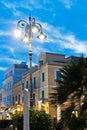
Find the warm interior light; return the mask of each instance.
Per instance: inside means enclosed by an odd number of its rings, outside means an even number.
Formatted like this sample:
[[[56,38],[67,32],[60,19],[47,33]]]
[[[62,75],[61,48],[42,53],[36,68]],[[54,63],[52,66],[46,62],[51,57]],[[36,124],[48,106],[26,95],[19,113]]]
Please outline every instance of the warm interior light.
[[[42,40],[46,38],[47,36],[41,32],[40,35],[37,36],[37,38],[42,39]]]
[[[37,25],[33,25],[31,30],[32,30],[33,33],[36,33],[40,31]]]
[[[29,40],[30,39],[26,36],[21,40],[24,42],[28,42]]]
[[[17,28],[14,32],[14,36],[16,37],[20,37],[21,35],[21,31],[18,29]]]

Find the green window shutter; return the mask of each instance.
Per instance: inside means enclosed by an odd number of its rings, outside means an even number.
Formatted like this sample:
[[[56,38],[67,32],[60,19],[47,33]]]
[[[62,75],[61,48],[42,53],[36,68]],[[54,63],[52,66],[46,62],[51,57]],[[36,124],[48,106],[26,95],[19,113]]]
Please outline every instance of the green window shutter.
[[[62,81],[61,80],[61,74],[60,70],[57,70],[56,73],[56,80]]]
[[[34,83],[33,85],[35,86],[32,87],[36,88],[36,77],[34,77],[33,82],[34,80],[33,84]]]
[[[24,83],[22,83],[22,90],[24,90]]]
[[[34,93],[33,96],[33,105],[35,105],[35,98],[36,98]]]
[[[42,101],[44,101],[44,89],[42,92]]]
[[[42,82],[46,81],[45,80],[45,74],[46,73],[42,72]]]
[[[18,104],[20,104],[20,93],[18,96]]]
[[[28,81],[26,81],[26,87],[28,90]]]

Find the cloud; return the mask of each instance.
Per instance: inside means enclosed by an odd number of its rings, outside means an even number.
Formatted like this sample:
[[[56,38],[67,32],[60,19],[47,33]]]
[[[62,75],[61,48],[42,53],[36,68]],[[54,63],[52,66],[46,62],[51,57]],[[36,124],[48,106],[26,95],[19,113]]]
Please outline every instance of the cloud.
[[[82,41],[76,38],[77,37],[73,34],[75,33],[69,32],[67,31],[65,34],[65,29],[64,28],[56,27],[53,26],[47,23],[42,23],[44,31],[45,30],[47,34],[47,40],[44,42],[51,43],[51,45],[52,47],[52,44],[56,44],[56,47],[63,49],[68,49],[72,50],[76,53],[85,53],[83,54],[87,55],[87,41]]]
[[[10,50],[10,52],[14,53],[14,48],[10,47],[6,47]]]
[[[8,68],[6,67],[1,67],[0,65],[0,71],[4,71]]]
[[[73,4],[73,0],[60,0],[64,5],[66,8],[70,9],[71,8]]]
[[[21,2],[17,1],[10,2],[9,0],[8,1],[4,0],[5,1],[1,0],[1,4],[3,4],[5,8],[7,8],[9,11],[11,8],[13,15],[17,16],[21,16],[22,15],[23,17],[23,13],[25,15],[23,11],[22,10],[26,10],[25,9],[29,11],[29,12],[33,12],[36,8],[37,11],[39,9],[49,11],[50,9],[50,11],[54,9],[52,7],[54,3],[52,2],[50,2],[50,0],[46,2],[41,1],[37,0],[39,1],[32,0],[28,1],[21,0]],[[45,6],[48,4],[49,4],[49,9]],[[20,10],[21,9],[21,12]]]
[[[74,34],[75,33],[70,32],[66,31],[66,30],[65,28],[61,27],[55,27],[52,25],[48,23],[45,23],[41,21],[37,21],[42,25],[43,31],[47,36],[47,39],[46,39],[42,41],[38,40],[34,37],[33,40],[33,50],[34,54],[39,55],[39,53],[44,51],[45,52],[49,50],[50,47],[51,49],[51,51],[55,51],[53,47],[55,44],[56,48],[55,47],[56,51],[58,49],[69,49],[75,52],[76,53],[85,53],[83,54],[87,55],[87,51],[86,53],[87,47],[87,41],[84,41],[78,40]],[[6,43],[8,42],[8,46],[10,47],[7,47],[11,54],[15,57],[17,56],[17,53],[22,53],[22,49],[24,53],[25,52],[28,50],[29,46],[28,44],[21,43],[21,40],[16,40],[15,38],[10,40],[13,40],[9,42],[7,40]],[[12,31],[6,30],[8,31],[4,30],[0,30],[0,35],[3,36],[13,37],[12,35]],[[14,23],[12,23],[11,22],[11,20],[10,20],[7,22],[12,24],[11,25],[13,28],[13,24],[15,24],[18,22],[14,21]],[[11,62],[15,63],[14,60],[10,59]],[[48,48],[47,46],[48,43]],[[19,64],[19,59],[18,62]],[[66,32],[65,34],[65,30]],[[16,59],[15,61],[17,61]]]
[[[21,11],[20,13],[19,9],[22,8],[30,10],[34,9],[33,8],[33,6],[38,7],[36,6],[37,4],[39,7],[40,3],[39,6],[38,4],[38,3],[32,0],[28,1],[24,1],[22,0],[21,2],[15,1],[12,2],[4,0],[5,1],[1,0],[1,4],[3,4],[5,8],[10,9],[12,9],[13,14],[16,16],[20,16],[21,15]]]
[[[43,51],[44,51],[44,52],[49,50],[43,46],[45,45],[43,44],[47,44],[45,43],[50,44],[50,42],[52,47],[52,44],[56,44],[56,47],[59,48],[64,49],[68,49],[72,50],[77,53],[85,53],[83,54],[87,55],[87,41],[84,41],[78,40],[72,32],[68,32],[68,30],[65,34],[65,30],[67,29],[60,27],[53,27],[55,26],[48,24],[50,23],[44,23],[40,21],[37,21],[42,25],[43,31],[47,36],[47,39],[46,39],[42,41],[38,40],[35,37],[33,40],[33,44],[36,45],[38,45],[33,47],[35,49],[33,50],[35,54],[39,54],[39,52]],[[9,48],[7,47],[10,51],[12,53],[15,55],[14,50],[19,51],[19,47],[20,47],[22,51],[22,47],[24,50],[28,49],[28,44],[20,43],[20,41],[19,41],[15,39],[14,39],[15,41],[13,41],[10,43],[11,45]],[[12,34],[12,32],[7,30],[8,31],[4,30],[0,30],[0,36],[9,36],[13,37]],[[15,42],[16,42],[17,46],[15,46]],[[11,22],[10,20],[9,22]],[[16,23],[15,21],[14,23]]]
[[[0,46],[1,50],[0,56],[3,56],[3,53],[4,51],[4,55],[9,55],[7,56],[12,55],[14,57],[16,57],[15,50],[15,48],[14,47],[9,45],[10,44],[6,45],[8,44],[3,44]]]
[[[9,2],[7,2],[4,0],[5,1],[1,0],[1,3],[7,8],[14,8],[15,7],[13,3],[12,4]]]
[[[42,52],[47,52],[49,50],[47,49],[42,46],[36,46],[36,48],[35,46],[33,50],[34,54],[40,55],[39,54]]]
[[[13,63],[13,64],[17,63],[21,63],[21,60],[16,59],[12,58],[4,57],[4,58],[0,58],[0,62],[3,62],[3,59],[4,59],[5,62]]]
[[[77,53],[85,53],[83,54],[87,55],[87,41],[81,41],[75,38],[75,36],[73,35],[67,34],[69,35],[64,36],[64,41],[61,43],[63,48],[71,49],[72,50],[76,52]]]
[[[8,36],[12,35],[12,33],[8,31],[4,30],[0,30],[0,36]]]
[[[21,12],[17,10],[17,5],[14,1],[14,3],[12,2],[8,2],[4,0],[5,1],[1,0],[1,4],[3,4],[5,8],[10,9],[12,9],[13,14],[16,16],[20,16]]]
[[[58,48],[59,50],[59,48],[63,50],[64,49],[69,49],[75,52],[76,53],[85,53],[83,54],[87,55],[87,41],[82,41],[76,38],[77,37],[73,34],[75,33],[70,32],[66,31],[66,30],[65,28],[61,27],[53,27],[55,26],[48,24],[50,23],[44,23],[40,21],[37,21],[42,25],[43,31],[47,36],[47,39],[46,39],[42,41],[39,40],[34,37],[33,40],[33,51],[35,54],[39,54],[39,52],[43,52],[43,51],[45,52],[49,50],[49,47],[50,46],[51,50],[55,50],[52,48],[52,44],[53,45],[55,44],[56,45],[56,49]],[[16,44],[18,44],[18,48],[19,47],[24,49],[24,50],[28,49],[29,45],[27,44],[17,42],[17,41],[16,39]],[[45,47],[44,44],[47,45],[45,44],[51,44],[51,45],[48,45],[48,48]],[[15,45],[14,48],[16,48],[15,50],[17,50],[17,45],[16,47]],[[65,30],[66,32],[65,34]]]

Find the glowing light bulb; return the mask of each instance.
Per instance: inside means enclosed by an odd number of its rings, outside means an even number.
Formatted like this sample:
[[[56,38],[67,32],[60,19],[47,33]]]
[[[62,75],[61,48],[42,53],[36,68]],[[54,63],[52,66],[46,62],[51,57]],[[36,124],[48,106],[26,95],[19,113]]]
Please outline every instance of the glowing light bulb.
[[[17,28],[14,32],[14,36],[16,37],[20,37],[21,35],[21,31],[18,29]]]
[[[32,31],[34,33],[40,32],[39,31],[39,29],[37,25],[36,25],[32,26],[31,32]]]
[[[44,39],[48,36],[44,35],[46,34],[40,33],[40,35],[36,37],[43,40]]]
[[[30,39],[26,36],[21,40],[24,42],[28,42],[29,40]]]

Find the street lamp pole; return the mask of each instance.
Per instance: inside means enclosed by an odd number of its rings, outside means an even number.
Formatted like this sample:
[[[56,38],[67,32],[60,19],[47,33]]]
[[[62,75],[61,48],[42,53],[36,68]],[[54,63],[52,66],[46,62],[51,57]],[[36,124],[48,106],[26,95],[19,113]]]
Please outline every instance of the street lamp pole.
[[[18,21],[17,26],[17,28],[15,32],[15,36],[17,37],[21,37],[21,40],[24,42],[29,42],[29,53],[30,67],[30,75],[29,79],[30,87],[30,107],[33,107],[33,93],[32,78],[32,40],[34,33],[38,33],[40,34],[36,37],[40,39],[45,39],[47,36],[43,33],[41,24],[37,23],[34,17],[29,17],[29,23],[28,23],[24,20],[22,20]],[[27,100],[27,102],[24,100],[26,104],[24,104],[24,109],[25,107],[24,114],[24,118],[25,116],[24,121],[24,126],[25,124],[24,130],[29,130],[29,125],[28,123],[29,121],[27,121],[27,124],[25,123],[27,119],[28,120],[30,119],[27,118],[28,114],[28,96],[27,98],[25,95],[24,99],[26,97]],[[28,91],[24,92],[27,93],[27,92]]]
[[[30,43],[29,46],[30,44],[29,48],[29,52],[30,66],[30,107],[33,107],[33,98],[32,100],[33,96],[33,92],[32,81],[32,28],[31,17],[29,17],[30,29],[29,42]]]
[[[33,98],[32,100],[33,96],[32,98],[33,93],[32,82],[32,41],[30,41],[29,56],[30,62],[30,107],[33,107]]]

